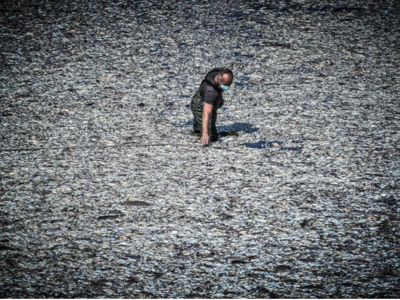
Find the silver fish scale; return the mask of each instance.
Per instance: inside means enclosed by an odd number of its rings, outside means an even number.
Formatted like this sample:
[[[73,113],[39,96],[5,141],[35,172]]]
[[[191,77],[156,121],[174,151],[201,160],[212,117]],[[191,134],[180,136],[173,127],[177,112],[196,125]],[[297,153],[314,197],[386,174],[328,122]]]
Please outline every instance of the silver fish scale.
[[[300,0],[290,2],[218,1],[70,1],[63,3],[36,0],[5,3],[0,9],[0,99],[0,213],[0,284],[3,297],[15,298],[123,298],[317,298],[400,298],[399,223],[399,110],[398,99],[400,78],[398,45],[399,3],[391,1],[322,1],[313,4]],[[217,126],[221,140],[203,148],[199,143],[199,137],[191,135],[190,99],[207,72],[218,65],[233,69],[235,77],[230,90],[223,95],[227,103],[219,110]]]

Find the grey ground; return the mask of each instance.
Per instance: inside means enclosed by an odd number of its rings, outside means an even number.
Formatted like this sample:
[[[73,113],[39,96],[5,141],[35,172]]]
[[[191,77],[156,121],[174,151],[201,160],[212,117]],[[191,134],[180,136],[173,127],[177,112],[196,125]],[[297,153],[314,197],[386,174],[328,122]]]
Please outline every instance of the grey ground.
[[[33,1],[7,1],[0,8],[0,96],[1,100],[0,169],[0,296],[16,298],[60,297],[153,298],[263,298],[270,297],[377,298],[400,297],[399,218],[399,106],[399,3],[394,1],[131,1],[72,1],[68,3]],[[234,85],[225,95],[226,103],[218,118],[218,131],[236,132],[207,147],[200,146],[198,137],[191,135],[189,100],[207,71],[216,66],[230,67],[235,73]],[[261,149],[251,147],[259,142]]]

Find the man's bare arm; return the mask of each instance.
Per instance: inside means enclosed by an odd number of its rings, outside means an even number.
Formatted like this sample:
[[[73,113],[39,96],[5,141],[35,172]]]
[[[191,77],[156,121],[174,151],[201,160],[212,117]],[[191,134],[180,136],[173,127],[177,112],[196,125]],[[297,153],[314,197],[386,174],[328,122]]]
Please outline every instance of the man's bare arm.
[[[213,105],[206,103],[205,102],[203,107],[202,126],[202,132],[201,143],[204,144],[208,144],[210,139],[208,130],[209,126],[210,119],[210,115],[212,111],[213,107]]]

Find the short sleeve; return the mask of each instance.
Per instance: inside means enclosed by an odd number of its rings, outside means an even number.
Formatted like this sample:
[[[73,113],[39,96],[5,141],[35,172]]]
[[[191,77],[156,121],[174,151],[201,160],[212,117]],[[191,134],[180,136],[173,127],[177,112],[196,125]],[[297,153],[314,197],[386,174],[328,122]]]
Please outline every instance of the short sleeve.
[[[204,102],[211,105],[214,105],[218,97],[218,93],[214,91],[209,91],[204,94]]]

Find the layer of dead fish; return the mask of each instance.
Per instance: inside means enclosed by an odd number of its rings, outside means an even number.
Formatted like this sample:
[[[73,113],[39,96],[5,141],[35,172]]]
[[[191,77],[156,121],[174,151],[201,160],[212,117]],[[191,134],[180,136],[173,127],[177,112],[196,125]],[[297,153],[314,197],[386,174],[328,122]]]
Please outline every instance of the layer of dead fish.
[[[289,3],[278,1],[71,1],[67,3],[33,0],[6,3],[0,6],[0,123],[1,149],[26,149],[0,152],[0,289],[3,297],[158,298],[298,298],[373,298],[400,297],[399,224],[399,82],[399,4],[394,1],[296,1]],[[219,65],[231,68],[235,75],[233,87],[224,96],[226,103],[219,111],[218,124],[221,139],[207,147],[177,147],[173,145],[197,145],[199,137],[192,134],[190,100],[207,71]],[[160,147],[119,147],[127,145],[155,144]]]

